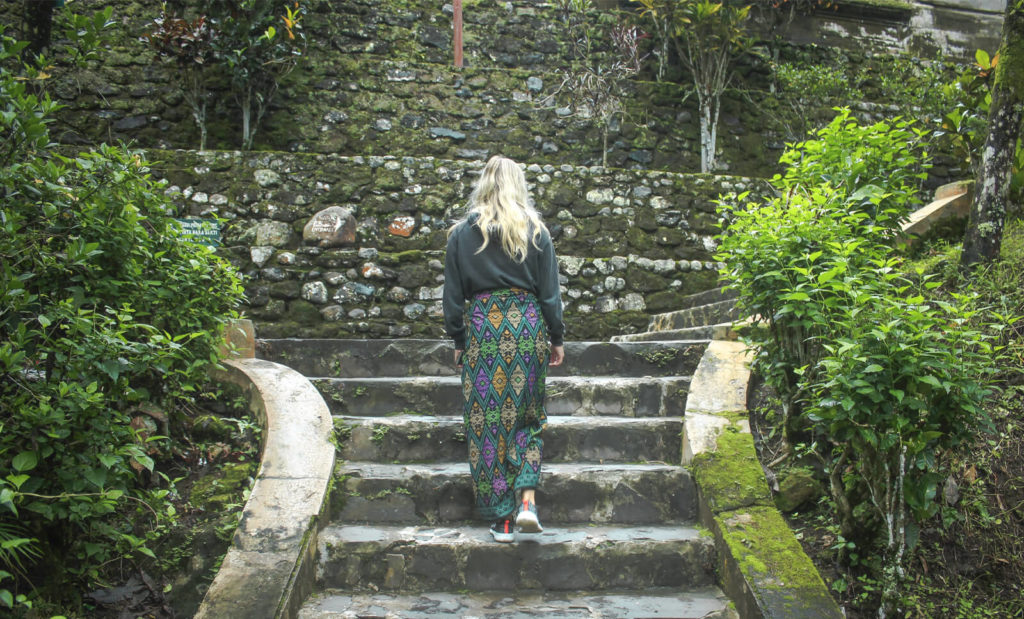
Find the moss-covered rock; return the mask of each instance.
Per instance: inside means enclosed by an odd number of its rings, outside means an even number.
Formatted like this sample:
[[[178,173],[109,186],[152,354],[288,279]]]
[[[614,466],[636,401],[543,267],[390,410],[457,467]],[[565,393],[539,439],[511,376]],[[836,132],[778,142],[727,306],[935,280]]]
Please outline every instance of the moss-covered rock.
[[[822,488],[813,471],[805,468],[793,468],[782,472],[779,476],[779,492],[774,496],[775,503],[779,510],[785,513],[791,512],[819,498],[822,493]]]
[[[770,506],[753,506],[739,510],[722,512],[714,517],[715,534],[720,544],[727,548],[725,578],[725,590],[745,590],[751,599],[741,599],[738,604],[754,608],[744,608],[744,616],[759,616],[782,619],[838,619],[844,616],[831,596],[815,567],[777,510]]]
[[[757,459],[752,437],[748,432],[744,432],[734,425],[728,425],[718,437],[716,450],[698,454],[693,460],[691,466],[702,497],[713,514],[721,513],[754,506],[772,505],[771,496],[763,470]]]

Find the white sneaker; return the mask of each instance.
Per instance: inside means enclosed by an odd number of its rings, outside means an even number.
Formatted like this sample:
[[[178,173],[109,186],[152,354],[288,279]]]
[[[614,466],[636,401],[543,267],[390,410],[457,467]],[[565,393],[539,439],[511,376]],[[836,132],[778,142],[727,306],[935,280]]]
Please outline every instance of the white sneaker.
[[[521,533],[540,533],[544,530],[539,521],[535,504],[529,501],[523,501],[516,518],[515,524]]]

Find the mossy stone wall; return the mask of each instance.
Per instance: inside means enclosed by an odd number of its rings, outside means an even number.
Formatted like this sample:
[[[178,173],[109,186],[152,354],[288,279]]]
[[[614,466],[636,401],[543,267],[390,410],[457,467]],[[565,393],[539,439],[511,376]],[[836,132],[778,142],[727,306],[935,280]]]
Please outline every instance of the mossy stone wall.
[[[309,44],[299,69],[287,77],[255,141],[258,149],[364,155],[431,156],[475,161],[500,151],[518,160],[588,166],[602,161],[602,137],[591,119],[567,115],[567,109],[541,103],[560,84],[560,71],[570,63],[565,25],[553,3],[534,0],[465,2],[466,70],[451,69],[451,6],[423,0],[306,0],[305,30]],[[122,139],[147,148],[197,148],[199,135],[181,93],[174,65],[160,61],[139,39],[159,10],[159,4],[128,0],[78,0],[71,8],[83,12],[110,4],[117,23],[114,44],[101,63],[69,73],[56,66],[47,89],[65,108],[55,132],[64,143],[85,144]],[[699,140],[694,96],[682,104],[686,81],[657,83],[640,79],[627,87],[626,116],[613,122],[609,136],[608,166],[692,172],[699,168]],[[739,71],[744,92],[727,92],[719,135],[721,173],[770,177],[786,140],[786,114],[827,115],[834,102],[821,102],[821,110],[785,110],[769,105],[765,65],[741,61]],[[209,148],[232,149],[240,146],[239,108],[228,88],[228,77],[211,70],[213,90],[209,107]],[[851,52],[851,62],[885,64],[885,57],[874,57],[873,38]],[[625,19],[629,6],[618,11],[593,13],[601,28]],[[18,2],[0,6],[0,20],[18,28]],[[796,25],[786,32],[799,40],[801,30]]]
[[[250,314],[263,336],[437,336],[444,232],[466,200],[476,166],[496,152],[525,162],[535,198],[551,227],[561,257],[570,338],[591,339],[645,328],[649,314],[674,309],[684,296],[717,285],[713,256],[714,200],[721,191],[762,188],[744,177],[771,177],[785,140],[785,113],[828,115],[832,102],[821,102],[821,110],[786,111],[768,96],[763,65],[739,63],[746,92],[727,92],[719,133],[721,171],[735,177],[685,175],[698,168],[698,132],[693,97],[685,103],[682,85],[638,80],[628,86],[627,114],[611,124],[607,170],[593,166],[602,160],[602,136],[592,120],[545,103],[570,59],[565,25],[551,1],[465,1],[467,69],[450,67],[451,7],[431,0],[305,0],[304,26],[309,44],[300,67],[287,78],[258,135],[256,153],[175,151],[197,146],[197,134],[173,66],[158,59],[139,38],[159,11],[158,4],[131,0],[79,0],[71,7],[81,13],[112,5],[117,28],[111,48],[85,70],[68,71],[58,60],[45,89],[65,107],[53,133],[70,146],[122,139],[147,149],[184,215],[228,217],[222,250],[246,274]],[[327,250],[302,244],[301,228],[317,211],[338,204],[356,213],[358,238],[351,247]],[[230,81],[213,67],[209,147],[228,150],[238,145],[239,110],[226,85]],[[0,6],[0,19],[16,27],[20,2]],[[389,231],[396,219],[413,222],[413,234],[405,238]],[[613,10],[593,16],[603,29],[624,18]],[[850,52],[865,62],[885,62],[865,52]]]
[[[446,229],[461,213],[481,163],[428,158],[360,157],[309,154],[170,151],[154,151],[154,176],[166,180],[168,194],[180,205],[181,215],[227,218],[221,251],[247,276],[248,314],[256,323],[259,337],[321,337],[442,336],[440,302]],[[569,339],[592,339],[645,329],[650,313],[673,310],[686,295],[716,286],[718,265],[713,258],[717,218],[713,201],[723,192],[752,190],[755,194],[767,190],[764,182],[740,177],[673,174],[668,172],[532,164],[525,167],[532,194],[551,230],[559,257]],[[352,211],[358,238],[349,246],[325,249],[302,242],[303,227],[318,211],[337,204]]]

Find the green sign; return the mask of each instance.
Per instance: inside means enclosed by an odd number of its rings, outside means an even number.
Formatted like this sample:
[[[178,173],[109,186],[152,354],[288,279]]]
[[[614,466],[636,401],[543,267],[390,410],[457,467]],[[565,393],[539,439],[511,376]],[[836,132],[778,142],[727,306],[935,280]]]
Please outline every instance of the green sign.
[[[210,247],[216,247],[220,245],[221,235],[221,225],[217,220],[196,218],[183,218],[176,220],[180,228],[181,236],[188,238],[194,242],[206,245]]]

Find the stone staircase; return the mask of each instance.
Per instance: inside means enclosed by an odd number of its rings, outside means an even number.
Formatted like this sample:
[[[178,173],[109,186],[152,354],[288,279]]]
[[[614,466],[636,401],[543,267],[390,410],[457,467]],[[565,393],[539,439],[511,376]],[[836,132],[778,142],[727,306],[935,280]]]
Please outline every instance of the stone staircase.
[[[715,288],[686,298],[679,309],[669,312],[652,315],[646,332],[613,336],[611,342],[643,342],[697,339],[736,339],[730,335],[733,323],[739,319],[735,301],[736,292]]]
[[[483,523],[472,519],[472,494],[461,415],[461,386],[451,363],[451,344],[436,340],[262,340],[260,355],[304,373],[318,387],[334,416],[339,455],[329,521],[319,535],[316,593],[303,605],[299,617],[720,617],[734,616],[723,593],[716,587],[714,540],[696,528],[696,489],[690,473],[680,466],[682,419],[690,378],[708,342],[701,340],[645,342],[568,342],[566,365],[552,370],[548,383],[544,476],[537,498],[545,533],[518,537],[516,544],[496,544]]]

